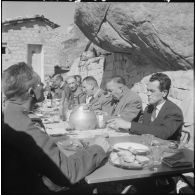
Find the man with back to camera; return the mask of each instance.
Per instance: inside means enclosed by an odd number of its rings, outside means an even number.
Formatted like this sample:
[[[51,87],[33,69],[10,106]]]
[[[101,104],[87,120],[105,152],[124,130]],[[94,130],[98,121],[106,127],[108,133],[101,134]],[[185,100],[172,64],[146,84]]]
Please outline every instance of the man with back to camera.
[[[112,118],[121,118],[128,121],[138,121],[142,113],[142,102],[140,97],[134,92],[129,89],[126,85],[125,79],[120,76],[114,76],[106,83],[106,87],[107,91],[111,94],[112,98],[111,105],[112,108],[107,117],[105,117],[105,120],[108,120]]]
[[[49,178],[52,182],[56,184],[60,187],[69,186],[78,182],[98,167],[101,163],[108,155],[109,145],[105,139],[100,137],[95,139],[93,143],[85,150],[76,153],[69,157],[68,157],[61,152],[53,139],[42,131],[28,116],[28,112],[30,107],[31,98],[31,94],[29,93],[29,89],[34,90],[34,94],[37,95],[37,91],[36,89],[41,80],[38,78],[36,73],[28,65],[23,62],[19,63],[11,66],[4,71],[2,75],[2,86],[3,92],[6,97],[6,106],[4,112],[4,123],[11,127],[14,131],[19,132],[23,132],[31,137],[34,141],[37,146],[41,148],[42,152],[48,156],[48,157],[55,165],[61,172],[55,178],[51,175],[52,170],[44,170],[53,178]],[[52,188],[52,184],[50,185],[46,187]],[[39,186],[35,186],[33,190],[37,187],[39,191]],[[62,173],[63,177],[60,176]]]
[[[121,128],[126,130],[133,134],[151,134],[162,139],[179,140],[181,135],[181,131],[183,123],[183,115],[181,109],[174,103],[167,99],[169,92],[171,84],[171,80],[166,74],[162,73],[154,73],[151,77],[147,86],[147,92],[149,105],[145,108],[143,119],[143,123],[130,122],[129,120],[124,120],[120,118],[114,119],[108,121],[108,126],[111,126],[116,129],[120,129]]]

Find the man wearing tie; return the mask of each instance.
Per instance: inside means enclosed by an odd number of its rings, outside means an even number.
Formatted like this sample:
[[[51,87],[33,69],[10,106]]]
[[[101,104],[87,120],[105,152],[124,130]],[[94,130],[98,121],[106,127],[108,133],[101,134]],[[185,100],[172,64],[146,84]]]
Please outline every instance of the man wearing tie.
[[[179,140],[181,136],[181,131],[183,123],[183,115],[181,109],[174,103],[167,99],[169,92],[171,84],[171,80],[166,74],[160,73],[154,73],[151,77],[147,86],[148,98],[149,105],[145,109],[143,117],[143,123],[131,122],[127,121],[120,118],[112,119],[108,121],[108,126],[117,129],[124,129],[128,130],[132,134],[151,134],[162,139],[175,140]]]
[[[124,78],[120,76],[114,76],[108,80],[106,84],[106,88],[108,93],[112,96],[112,100],[110,104],[112,108],[111,112],[108,112],[108,116],[104,119],[109,122],[109,119],[113,119],[115,121],[116,118],[120,118],[129,121],[129,122],[134,121],[139,121],[143,113],[142,108],[142,101],[138,94],[129,89],[127,86]]]

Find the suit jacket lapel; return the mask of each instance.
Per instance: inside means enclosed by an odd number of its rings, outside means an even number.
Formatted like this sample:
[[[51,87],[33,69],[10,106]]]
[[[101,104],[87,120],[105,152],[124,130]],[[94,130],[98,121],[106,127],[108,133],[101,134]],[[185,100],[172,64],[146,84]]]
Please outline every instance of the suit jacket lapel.
[[[166,109],[167,109],[169,103],[167,99],[166,101],[160,110],[158,114],[158,115],[154,121],[161,120],[162,119]]]
[[[154,108],[150,105],[148,105],[145,112],[144,111],[144,116],[143,123],[145,124],[149,124],[151,121],[151,116],[153,109]]]

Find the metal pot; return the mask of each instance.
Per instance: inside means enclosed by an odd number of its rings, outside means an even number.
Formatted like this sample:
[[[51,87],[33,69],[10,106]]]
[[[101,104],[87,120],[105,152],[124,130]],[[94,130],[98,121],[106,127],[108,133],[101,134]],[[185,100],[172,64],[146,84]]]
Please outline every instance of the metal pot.
[[[78,106],[71,112],[69,119],[69,123],[74,129],[79,130],[90,130],[94,129],[98,127],[98,120],[97,120],[95,112],[89,109],[89,108],[86,104],[82,104]]]

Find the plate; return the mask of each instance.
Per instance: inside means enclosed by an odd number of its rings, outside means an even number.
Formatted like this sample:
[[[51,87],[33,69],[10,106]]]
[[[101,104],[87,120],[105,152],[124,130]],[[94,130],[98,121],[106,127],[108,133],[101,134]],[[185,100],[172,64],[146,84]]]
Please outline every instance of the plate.
[[[118,143],[113,146],[113,149],[116,150],[128,150],[134,154],[145,155],[146,155],[150,152],[149,148],[145,145],[137,143],[131,142],[120,142],[122,143]]]
[[[134,170],[133,169],[137,170],[142,169],[145,167],[147,167],[150,162],[150,159],[148,157],[144,156],[134,155],[132,153],[132,155],[131,161],[127,161],[126,157],[128,157],[124,154],[125,155],[118,154],[118,152],[111,152],[110,156],[109,157],[109,163],[113,165],[114,166],[125,169],[130,169]]]

